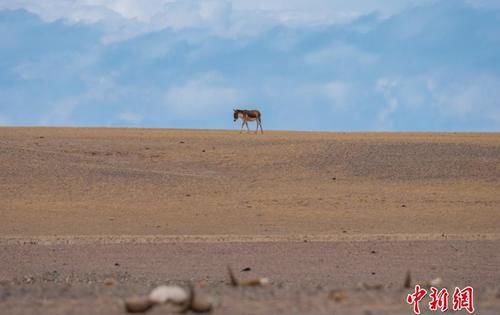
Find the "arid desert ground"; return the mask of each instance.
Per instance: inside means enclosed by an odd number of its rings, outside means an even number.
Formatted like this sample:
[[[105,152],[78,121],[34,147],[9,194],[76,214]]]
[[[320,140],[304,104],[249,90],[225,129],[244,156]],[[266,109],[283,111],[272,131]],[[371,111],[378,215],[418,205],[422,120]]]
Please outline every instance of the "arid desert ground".
[[[422,284],[438,277],[442,279],[441,287],[474,286],[476,314],[500,314],[500,133],[325,133],[268,131],[263,136],[235,131],[146,129],[64,128],[0,128],[0,314],[125,314],[122,301],[127,296],[145,294],[157,284],[192,284],[213,298],[216,314],[412,314],[411,306],[403,301],[412,290],[403,288],[406,272],[411,271],[412,284]],[[269,286],[246,288],[228,286],[227,265],[241,278],[261,276],[270,278]],[[149,314],[168,314],[174,311],[165,306],[153,309]],[[423,314],[435,314],[427,310],[426,299],[422,303]]]

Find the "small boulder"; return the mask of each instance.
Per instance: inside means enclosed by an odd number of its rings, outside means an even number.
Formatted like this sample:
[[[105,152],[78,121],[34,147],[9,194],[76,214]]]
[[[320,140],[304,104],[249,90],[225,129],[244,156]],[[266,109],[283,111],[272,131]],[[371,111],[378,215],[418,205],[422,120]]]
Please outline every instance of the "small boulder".
[[[173,304],[184,304],[189,298],[188,293],[182,288],[178,286],[170,286],[162,285],[152,290],[150,294],[149,293],[149,298],[153,303],[158,304],[172,303]]]

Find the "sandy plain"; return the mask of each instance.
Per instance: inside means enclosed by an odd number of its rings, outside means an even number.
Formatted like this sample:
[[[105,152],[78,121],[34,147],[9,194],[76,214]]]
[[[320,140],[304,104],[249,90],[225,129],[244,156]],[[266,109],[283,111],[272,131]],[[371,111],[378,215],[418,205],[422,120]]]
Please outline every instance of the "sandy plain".
[[[0,128],[0,307],[8,314],[124,314],[121,299],[129,295],[142,294],[158,283],[186,284],[189,280],[216,298],[215,314],[411,314],[411,309],[403,300],[409,292],[401,287],[406,270],[411,270],[416,283],[440,277],[448,287],[471,285],[476,289],[477,307],[481,314],[500,314],[500,133],[359,133],[267,132],[263,135],[240,134],[236,131],[200,130],[75,128]],[[250,267],[242,276],[261,275],[271,278],[271,286],[264,288],[232,288],[227,286],[226,267],[230,263],[237,271]],[[348,298],[338,303],[329,298],[333,290],[342,290]],[[158,308],[151,313],[170,313],[170,309]]]

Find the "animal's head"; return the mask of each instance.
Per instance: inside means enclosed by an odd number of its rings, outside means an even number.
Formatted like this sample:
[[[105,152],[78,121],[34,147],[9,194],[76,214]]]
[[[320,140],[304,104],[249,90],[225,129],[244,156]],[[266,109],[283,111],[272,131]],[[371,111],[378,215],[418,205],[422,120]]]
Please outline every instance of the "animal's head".
[[[233,116],[234,122],[238,120],[240,111],[241,110],[235,109],[233,111]]]

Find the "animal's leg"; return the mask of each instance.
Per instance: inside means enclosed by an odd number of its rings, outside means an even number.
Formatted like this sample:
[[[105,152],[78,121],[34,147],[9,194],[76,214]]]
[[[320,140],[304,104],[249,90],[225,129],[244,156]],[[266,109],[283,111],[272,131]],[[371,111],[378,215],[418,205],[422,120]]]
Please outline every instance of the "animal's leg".
[[[247,133],[251,133],[250,132],[248,121],[245,121],[247,129]]]
[[[259,117],[258,123],[260,127],[261,131],[261,134],[263,134],[263,130],[261,120]]]
[[[245,123],[245,121],[243,120],[240,132],[240,135],[242,133]]]
[[[256,123],[256,127],[255,134],[257,134],[259,129],[259,121],[257,118]]]

